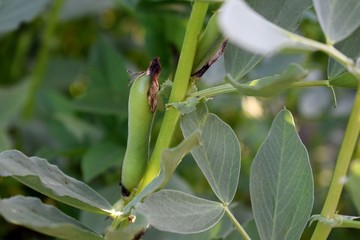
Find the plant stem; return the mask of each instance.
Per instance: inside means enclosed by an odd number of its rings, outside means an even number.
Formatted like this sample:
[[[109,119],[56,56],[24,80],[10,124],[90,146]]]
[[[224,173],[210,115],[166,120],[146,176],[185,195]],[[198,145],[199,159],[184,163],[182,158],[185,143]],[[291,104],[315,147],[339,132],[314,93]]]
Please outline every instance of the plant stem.
[[[334,171],[333,177],[330,186],[329,191],[324,204],[321,214],[321,216],[330,218],[335,215],[337,206],[343,189],[345,179],[354,150],[360,130],[360,87],[358,87],[352,110],[341,146],[340,150]],[[313,240],[322,240],[327,238],[331,230],[331,226],[328,225],[321,222],[318,222],[315,230],[312,237]]]
[[[172,90],[170,95],[169,102],[176,102],[183,101],[185,98],[189,83],[194,57],[196,52],[197,40],[204,22],[209,3],[201,1],[195,1],[192,10],[189,20],[187,30],[185,34],[184,40],[177,68],[174,79]],[[148,163],[148,167],[146,171],[143,179],[139,187],[138,193],[159,174],[160,168],[160,161],[163,150],[169,147],[179,119],[180,113],[175,109],[170,109],[166,111],[160,131],[151,157]]]
[[[331,57],[333,58],[341,64],[360,81],[360,69],[356,67],[356,66],[353,60],[345,55],[334,47],[334,46],[330,44],[326,44],[298,35],[292,33],[288,33],[288,37],[297,43],[301,45],[309,47],[313,49],[319,50],[327,54]]]
[[[233,224],[234,224],[235,227],[239,232],[244,240],[251,240],[250,236],[247,233],[231,212],[227,206],[225,206],[225,211],[228,216]]]
[[[213,87],[212,87],[192,93],[190,96],[197,97],[211,97],[222,94],[229,93],[237,93],[235,92],[241,93],[241,92],[230,84],[226,83],[227,84],[223,84]],[[294,88],[315,87],[330,87],[329,80],[318,80],[316,81],[304,81],[296,82],[292,83],[290,87]]]
[[[51,11],[49,13],[49,17],[46,23],[44,34],[42,38],[41,46],[39,51],[35,65],[34,70],[31,77],[31,84],[27,95],[27,99],[24,105],[23,114],[26,118],[30,118],[34,111],[36,94],[38,90],[41,85],[45,71],[48,59],[49,53],[49,49],[51,44],[52,36],[54,32],[56,25],[58,21],[58,17],[64,1],[62,0],[57,0],[53,2]]]

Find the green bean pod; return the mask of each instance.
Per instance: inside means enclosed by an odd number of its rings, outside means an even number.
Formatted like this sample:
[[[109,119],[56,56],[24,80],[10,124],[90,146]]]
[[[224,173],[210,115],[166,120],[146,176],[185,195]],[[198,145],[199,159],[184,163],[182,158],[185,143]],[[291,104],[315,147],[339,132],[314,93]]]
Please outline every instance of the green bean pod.
[[[219,28],[217,22],[218,14],[216,11],[211,17],[205,29],[200,36],[198,41],[197,48],[194,60],[192,72],[192,76],[197,76],[201,77],[201,76],[217,59],[223,52],[226,45],[226,39],[222,35]]]
[[[156,98],[158,85],[157,78],[160,71],[160,67],[159,58],[155,58],[151,63],[147,71],[141,74],[134,80],[130,90],[128,106],[128,133],[127,146],[123,162],[121,178],[122,191],[123,195],[127,196],[137,186],[141,180],[145,171],[149,155],[149,146],[152,122],[153,122],[154,113],[156,109]],[[154,70],[150,67],[155,64],[159,67]]]

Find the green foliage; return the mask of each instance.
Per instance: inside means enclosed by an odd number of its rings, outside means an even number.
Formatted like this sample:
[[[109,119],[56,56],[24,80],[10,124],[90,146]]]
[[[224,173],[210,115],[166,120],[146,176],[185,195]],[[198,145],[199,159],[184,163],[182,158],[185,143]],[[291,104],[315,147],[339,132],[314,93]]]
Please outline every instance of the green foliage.
[[[299,239],[306,224],[310,216],[313,204],[314,194],[312,174],[307,151],[300,139],[296,131],[294,121],[290,112],[286,110],[282,110],[275,118],[267,138],[258,151],[252,165],[250,179],[250,191],[255,221],[260,235],[262,239]]]
[[[360,19],[358,2],[294,0],[260,0],[196,1],[110,0],[48,1],[0,0],[0,53],[3,58],[0,65],[0,201],[0,220],[26,227],[35,232],[9,227],[8,223],[0,223],[0,239],[38,239],[37,232],[59,239],[197,239],[247,239],[358,239],[360,202],[358,161],[350,161],[360,157],[358,139],[360,128],[360,57]],[[154,76],[138,75],[154,57],[160,57],[163,68],[159,79],[161,87],[158,96],[158,109],[154,117],[148,110],[148,87],[137,80]],[[119,184],[121,174],[132,183],[130,196],[123,196]],[[337,99],[338,109],[332,110],[332,97]],[[200,69],[206,72],[201,77],[191,74]],[[324,95],[323,89],[314,87],[327,87],[333,94]],[[348,106],[355,91],[356,95],[352,109]],[[135,87],[139,95],[128,94]],[[227,38],[225,50],[220,47]],[[124,157],[130,150],[132,158]],[[128,84],[136,78],[134,86]],[[344,134],[343,129],[350,115]]]
[[[16,196],[8,199],[0,200],[0,213],[10,222],[16,224],[20,224],[34,230],[45,234],[63,239],[84,239],[95,240],[104,239],[102,236],[92,231],[74,219],[66,215],[55,207],[41,203],[41,201],[37,198],[20,196]],[[14,213],[13,208],[18,211]]]
[[[59,170],[57,166],[49,164],[45,159],[34,157],[29,158],[14,149],[9,151],[5,151],[0,154],[0,164],[1,168],[0,172],[1,176],[11,176],[19,181],[35,190],[51,197],[57,200],[82,209],[94,212],[105,214],[111,213],[112,207],[108,202],[87,185],[82,182],[68,176]]]

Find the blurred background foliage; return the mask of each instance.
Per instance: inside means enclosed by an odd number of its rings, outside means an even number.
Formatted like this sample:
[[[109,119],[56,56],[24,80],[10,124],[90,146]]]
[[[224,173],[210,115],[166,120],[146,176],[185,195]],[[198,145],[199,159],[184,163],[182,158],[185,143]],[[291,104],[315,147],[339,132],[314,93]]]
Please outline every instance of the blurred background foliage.
[[[15,148],[29,156],[34,155],[45,158],[67,174],[88,183],[112,203],[120,197],[119,176],[127,138],[127,100],[132,72],[145,70],[150,60],[156,56],[160,56],[163,68],[161,82],[173,78],[192,2],[165,0],[79,0],[73,1],[67,0],[1,0],[0,8],[0,151]],[[264,99],[230,94],[216,97],[208,103],[209,108],[233,127],[241,143],[242,155],[242,168],[236,199],[238,203],[234,208],[241,223],[252,218],[249,193],[249,171],[252,160],[265,138],[276,113],[285,106],[294,114],[300,135],[309,152],[315,181],[315,198],[314,213],[319,213],[326,195],[334,164],[352,103],[353,90],[335,88],[338,103],[336,109],[331,91],[325,88],[292,89],[276,97]],[[326,79],[327,64],[328,58],[320,52],[306,54],[292,53],[279,54],[265,59],[244,78],[252,79],[277,73],[290,62],[298,62],[310,70],[309,80]],[[108,222],[104,218],[85,213],[53,201],[9,178],[0,178],[0,197],[4,198],[19,194],[37,196],[47,203],[55,205],[68,214],[101,232]],[[170,188],[175,188],[211,199],[214,197],[206,181],[189,155],[184,159],[170,184]],[[0,239],[51,239],[24,228],[9,224],[0,217]],[[320,41],[324,39],[313,9],[305,12],[298,31],[303,35]],[[225,72],[221,57],[197,84],[199,89],[222,83]],[[338,209],[344,215],[359,215],[349,193],[345,191]],[[201,236],[182,236],[149,230],[144,239],[162,239],[166,237],[173,239],[197,239]],[[329,239],[357,239],[355,230],[335,229]],[[154,139],[160,126],[164,108],[160,106],[153,131]],[[212,229],[211,235],[202,235],[209,238],[223,234],[219,227]],[[219,5],[214,3],[209,12],[209,18]],[[307,240],[313,226],[303,236]],[[358,146],[354,157],[359,158],[360,152]]]

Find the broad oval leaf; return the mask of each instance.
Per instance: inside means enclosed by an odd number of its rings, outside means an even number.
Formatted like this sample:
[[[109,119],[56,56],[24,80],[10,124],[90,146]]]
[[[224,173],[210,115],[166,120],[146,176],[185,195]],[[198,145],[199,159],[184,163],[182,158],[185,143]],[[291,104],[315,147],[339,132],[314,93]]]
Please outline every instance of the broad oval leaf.
[[[258,54],[268,54],[279,50],[286,47],[292,47],[301,48],[305,47],[290,39],[291,33],[277,26],[269,21],[249,7],[243,0],[229,0],[224,3],[219,15],[219,26],[223,33],[232,43]]]
[[[159,230],[180,233],[195,233],[204,231],[215,225],[222,217],[225,211],[222,204],[218,202],[211,201],[193,196],[182,192],[171,190],[162,190],[155,193],[146,198],[137,208],[146,218],[151,225]]]
[[[241,83],[231,78],[231,76],[227,76],[226,80],[238,90],[242,94],[250,96],[254,96],[269,97],[279,93],[284,90],[290,87],[291,83],[296,81],[303,80],[307,75],[307,71],[300,66],[296,64],[291,64],[285,71],[279,74],[250,81],[246,83]]]
[[[16,196],[14,197],[0,200],[0,214],[9,222],[26,227],[38,232],[48,235],[63,239],[80,239],[97,240],[104,239],[102,236],[94,232],[80,223],[76,220],[66,215],[55,207],[44,204],[37,198],[20,196]]]
[[[290,112],[286,110],[282,110],[276,117],[273,123],[268,136],[258,151],[252,164],[250,175],[250,190],[252,207],[256,224],[261,239],[270,239],[274,240],[285,239],[300,239],[301,234],[310,216],[313,204],[313,179],[307,151],[300,139],[296,131],[293,118]]]
[[[349,36],[353,32],[359,27],[360,23],[360,0],[348,0],[345,2],[341,0],[313,0],[314,5],[321,27],[324,32],[329,43],[333,44],[342,40]]]
[[[0,153],[0,176],[7,177],[12,177],[33,189],[54,199],[80,209],[103,214],[109,215],[113,212],[112,207],[104,198],[86,184],[64,174],[57,166],[50,164],[44,159],[36,157],[28,157],[16,150],[11,150]]]
[[[187,137],[196,131],[200,131],[201,135],[201,145],[194,148],[191,152],[196,162],[205,176],[215,194],[225,205],[229,204],[232,200],[235,194],[237,188],[240,171],[240,164],[241,160],[240,151],[240,144],[235,134],[229,125],[224,122],[214,114],[209,114],[205,104],[199,104],[196,111],[186,115],[184,115],[181,121],[181,128],[185,137]]]
[[[26,22],[30,21],[35,17],[42,11],[43,11],[46,6],[49,2],[48,0],[34,0],[30,1],[26,0],[3,0],[0,4],[0,34],[16,29],[22,22]]]

